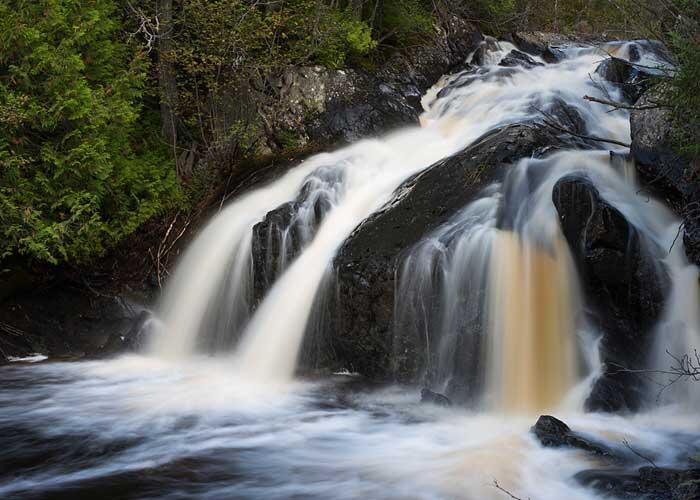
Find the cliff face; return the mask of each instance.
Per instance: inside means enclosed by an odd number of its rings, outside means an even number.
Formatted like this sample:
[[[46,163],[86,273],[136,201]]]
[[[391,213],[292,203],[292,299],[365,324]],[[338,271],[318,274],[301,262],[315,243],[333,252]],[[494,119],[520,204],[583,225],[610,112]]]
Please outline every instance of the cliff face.
[[[263,142],[269,151],[279,151],[287,147],[305,147],[311,145],[331,145],[347,143],[403,126],[417,123],[419,114],[422,110],[420,100],[425,91],[442,76],[464,62],[469,54],[476,50],[483,38],[477,29],[467,21],[453,16],[442,23],[429,43],[410,50],[397,52],[374,72],[358,68],[333,70],[317,66],[290,68],[279,77],[270,79],[267,93],[258,93],[254,98],[261,103],[260,110],[265,124]]]

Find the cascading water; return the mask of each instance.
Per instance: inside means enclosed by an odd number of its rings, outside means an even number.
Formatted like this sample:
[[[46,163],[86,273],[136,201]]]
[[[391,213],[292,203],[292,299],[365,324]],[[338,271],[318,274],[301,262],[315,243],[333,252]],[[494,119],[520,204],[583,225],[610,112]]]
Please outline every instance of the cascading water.
[[[366,140],[338,152],[316,156],[266,187],[256,190],[226,208],[205,230],[185,256],[169,286],[161,308],[165,327],[154,342],[155,353],[187,355],[203,345],[218,349],[238,342],[232,362],[243,375],[261,380],[290,380],[318,290],[340,245],[360,222],[387,202],[403,180],[474,141],[487,132],[507,124],[540,120],[564,109],[564,116],[581,132],[621,141],[630,140],[626,113],[606,113],[603,107],[580,100],[583,94],[619,96],[619,90],[591,76],[603,52],[588,48],[569,48],[560,64],[529,67],[504,67],[497,65],[514,47],[503,42],[482,53],[483,67],[444,78],[423,100],[427,111],[421,118],[422,128],[399,132],[383,140]],[[495,407],[532,410],[558,403],[578,380],[577,351],[591,351],[575,340],[582,329],[580,296],[573,267],[549,199],[555,177],[551,175],[535,190],[527,177],[533,169],[519,167],[502,194],[496,185],[491,193],[413,250],[400,269],[394,328],[424,329],[426,381],[460,399],[478,398]],[[281,205],[281,215],[265,227],[264,266],[252,266],[252,228]],[[630,58],[628,45],[617,44],[603,49]],[[253,291],[254,280],[264,285]],[[655,62],[644,52],[645,63]]]
[[[442,88],[424,101],[428,109],[421,120],[424,127],[397,133],[381,141],[363,141],[343,150],[314,158],[267,187],[253,192],[230,206],[211,223],[180,264],[161,308],[166,327],[155,343],[155,352],[183,354],[195,350],[198,336],[211,335],[212,316],[225,318],[214,323],[219,335],[241,338],[234,362],[242,367],[242,371],[260,378],[289,378],[294,370],[297,355],[317,290],[339,246],[359,223],[389,200],[393,192],[406,178],[464,147],[487,132],[503,125],[541,118],[540,112],[564,102],[577,101],[576,107],[593,133],[624,139],[627,134],[624,117],[608,115],[580,100],[581,95],[598,91],[588,80],[588,74],[601,57],[592,49],[575,49],[574,57],[554,66],[539,66],[531,69],[502,67],[495,65],[513,47],[504,44],[487,53],[486,64],[476,75],[462,74],[443,79]],[[299,197],[304,181],[321,167],[332,172],[338,172],[336,190],[321,218],[300,216],[305,210],[297,209],[295,223],[306,236],[301,239],[298,257],[290,263],[285,245],[277,245],[275,277],[279,277],[253,312],[250,288],[250,234],[253,226],[274,208]],[[327,190],[327,185],[307,184],[306,198],[315,198],[314,190]],[[276,228],[283,242],[289,228]]]
[[[497,65],[513,46],[502,43],[479,55],[482,67],[445,77],[425,96],[422,126],[314,157],[225,207],[195,239],[170,280],[158,312],[162,321],[147,353],[113,360],[3,367],[0,388],[0,496],[10,498],[221,498],[308,499],[505,498],[493,480],[521,498],[595,500],[602,497],[573,479],[580,471],[611,464],[579,450],[544,448],[528,433],[534,418],[517,415],[557,406],[571,427],[602,442],[632,470],[648,464],[621,444],[628,441],[661,467],[686,467],[688,457],[700,454],[700,427],[695,413],[684,414],[670,407],[639,415],[613,416],[580,413],[580,404],[603,369],[597,357],[600,340],[574,259],[578,250],[566,244],[564,226],[552,197],[560,180],[579,175],[629,222],[638,243],[671,284],[650,357],[650,366],[666,370],[670,353],[691,353],[700,343],[697,268],[688,264],[680,241],[673,245],[679,223],[664,206],[640,194],[629,164],[589,141],[571,141],[573,150],[548,150],[507,167],[505,175],[410,248],[403,248],[396,272],[394,314],[395,363],[406,354],[401,345],[402,335],[421,339],[416,362],[422,365],[425,384],[479,410],[417,406],[418,390],[404,387],[366,391],[353,376],[283,385],[254,382],[288,381],[294,371],[300,344],[315,309],[321,310],[335,252],[356,226],[387,203],[404,180],[470,144],[488,132],[507,124],[542,121],[543,111],[582,133],[629,142],[627,112],[605,113],[605,108],[581,100],[583,94],[620,96],[618,90],[591,77],[605,50],[652,65],[657,60],[622,43],[597,49],[581,47],[561,48],[566,58],[555,65],[507,68]],[[698,405],[697,384],[673,385],[663,397]],[[196,356],[202,352],[219,354],[215,358]]]
[[[492,345],[489,375],[491,390],[497,409],[534,411],[550,408],[559,403],[575,384],[577,380],[574,315],[570,289],[572,265],[569,260],[565,242],[558,238],[548,247],[540,248],[538,244],[525,241],[511,232],[500,232],[494,244],[491,265],[491,320],[489,333]]]

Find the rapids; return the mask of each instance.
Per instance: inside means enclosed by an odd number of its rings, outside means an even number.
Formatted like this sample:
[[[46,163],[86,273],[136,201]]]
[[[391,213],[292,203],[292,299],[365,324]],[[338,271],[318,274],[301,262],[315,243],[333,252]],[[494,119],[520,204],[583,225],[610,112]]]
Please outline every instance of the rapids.
[[[314,315],[337,251],[361,222],[388,203],[404,181],[503,125],[536,121],[559,101],[576,108],[590,134],[629,143],[629,116],[583,100],[583,95],[620,97],[618,89],[592,75],[606,52],[592,47],[563,47],[566,58],[557,64],[504,68],[497,64],[514,47],[505,43],[495,46],[478,69],[445,76],[425,97],[421,125],[310,158],[278,179],[235,200],[211,220],[183,256],[159,304],[148,346],[140,353],[109,360],[68,363],[43,362],[39,357],[0,367],[0,498],[423,499],[464,499],[507,498],[494,481],[521,498],[545,500],[602,498],[573,478],[581,470],[607,466],[600,459],[577,450],[544,448],[529,431],[540,412],[552,411],[578,432],[595,438],[624,455],[627,441],[661,466],[680,466],[686,456],[700,453],[700,423],[693,412],[699,401],[696,386],[677,384],[657,406],[633,416],[584,414],[581,407],[599,370],[598,335],[587,322],[579,281],[551,199],[554,184],[567,174],[585,172],[607,202],[615,206],[652,243],[670,251],[659,260],[671,276],[670,298],[656,332],[655,367],[664,368],[666,347],[687,353],[700,346],[697,269],[686,261],[681,244],[672,245],[678,224],[663,205],[640,195],[629,165],[614,165],[605,146],[559,151],[543,158],[522,158],[503,181],[492,185],[445,224],[406,251],[397,271],[396,329],[425,329],[427,359],[422,381],[446,393],[469,377],[477,381],[458,405],[447,409],[419,403],[420,386],[373,385],[350,373],[319,378],[294,378],[300,350],[310,323],[323,322]],[[253,230],[272,211],[289,202],[295,206],[289,226],[271,226],[267,236],[279,253],[265,262],[274,281],[261,299],[253,291]],[[631,469],[646,464],[643,458],[631,456],[625,466]],[[483,335],[470,337],[465,324],[479,325]],[[604,48],[625,58],[624,43]],[[658,63],[650,54],[643,54],[646,65]]]
[[[374,388],[362,386],[352,377],[337,377],[320,381],[299,382],[285,389],[238,383],[229,365],[201,358],[178,364],[153,358],[129,356],[111,362],[55,363],[2,369],[3,383],[0,389],[0,430],[4,436],[0,455],[0,499],[146,499],[155,498],[256,499],[507,499],[493,484],[493,480],[522,498],[583,500],[600,498],[574,481],[573,474],[596,465],[596,460],[581,451],[543,448],[528,431],[535,417],[472,412],[417,404],[419,389],[406,387]],[[681,453],[700,450],[700,425],[695,417],[681,417],[671,407],[657,412],[627,418],[574,412],[560,414],[572,427],[606,440],[620,450],[625,439],[663,466],[677,464]]]

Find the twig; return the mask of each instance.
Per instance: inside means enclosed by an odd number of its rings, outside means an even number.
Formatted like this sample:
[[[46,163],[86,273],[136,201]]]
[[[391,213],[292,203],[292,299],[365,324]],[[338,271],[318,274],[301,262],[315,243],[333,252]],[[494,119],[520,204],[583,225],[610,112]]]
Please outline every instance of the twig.
[[[700,353],[696,350],[694,350],[693,356],[687,353],[681,356],[673,355],[666,349],[666,353],[674,362],[667,370],[653,369],[631,369],[621,365],[609,362],[609,365],[618,369],[609,373],[613,375],[619,373],[629,373],[643,376],[661,387],[656,397],[658,403],[664,391],[678,382],[683,379],[691,379],[696,382],[700,382]],[[663,383],[652,379],[649,374],[670,375],[669,381]]]
[[[622,442],[623,445],[627,448],[634,454],[639,457],[651,464],[653,468],[658,468],[658,467],[652,459],[639,452],[634,449],[626,439],[625,438]]]
[[[674,247],[681,233],[685,226],[685,222],[681,222],[683,223],[679,224],[678,230],[670,247],[668,251],[669,256]]]
[[[169,254],[176,244],[183,236],[186,232],[191,222],[190,216],[187,218],[182,228],[168,245],[170,235],[171,235],[181,213],[178,211],[171,222],[154,255],[153,250],[149,248],[149,254],[156,269],[156,277],[159,288],[162,288],[162,275],[165,270],[167,275],[167,266]]]
[[[515,500],[524,500],[521,498],[516,496],[512,493],[506,489],[501,486],[500,485],[496,479],[494,479],[493,482],[494,487],[502,492],[506,494],[511,498]],[[528,500],[530,500],[529,498],[528,496]]]

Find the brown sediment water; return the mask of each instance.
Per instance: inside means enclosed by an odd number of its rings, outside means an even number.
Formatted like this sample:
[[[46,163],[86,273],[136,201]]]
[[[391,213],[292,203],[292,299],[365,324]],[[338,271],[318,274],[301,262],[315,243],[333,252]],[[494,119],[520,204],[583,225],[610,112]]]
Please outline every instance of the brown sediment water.
[[[572,284],[573,272],[566,244],[559,236],[549,247],[541,247],[523,240],[513,232],[499,231],[494,243],[491,265],[490,316],[489,327],[491,340],[491,394],[496,407],[509,412],[533,412],[553,408],[575,384],[577,374]]]

